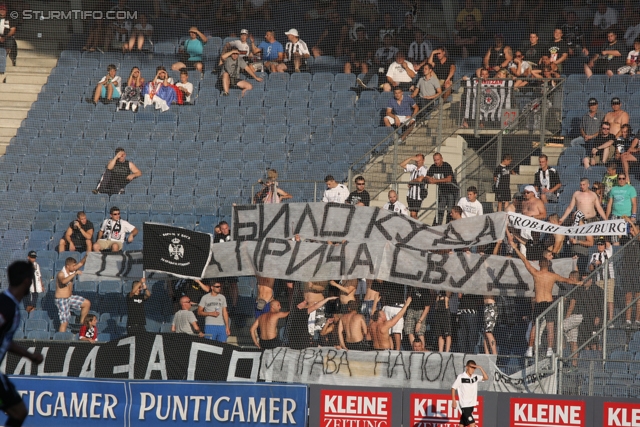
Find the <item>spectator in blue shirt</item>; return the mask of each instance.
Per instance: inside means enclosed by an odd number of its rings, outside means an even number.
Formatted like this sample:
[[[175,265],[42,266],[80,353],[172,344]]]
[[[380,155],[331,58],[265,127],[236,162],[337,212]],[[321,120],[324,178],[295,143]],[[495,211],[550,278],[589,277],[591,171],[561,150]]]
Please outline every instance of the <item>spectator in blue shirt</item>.
[[[189,70],[196,70],[201,73],[202,73],[204,69],[202,61],[204,46],[207,42],[207,37],[196,28],[198,27],[191,27],[189,31],[189,39],[184,42],[180,49],[179,55],[180,60],[172,65],[172,70],[177,71],[186,68]]]
[[[404,140],[415,124],[415,116],[418,112],[419,108],[413,98],[405,95],[400,87],[396,87],[393,92],[394,96],[389,101],[386,109],[386,113],[384,119],[384,123],[386,127],[390,127],[394,126],[398,128],[403,125],[406,125],[406,129],[401,138]]]
[[[268,30],[265,35],[265,40],[263,41],[256,47],[253,35],[250,35],[252,52],[254,55],[261,54],[264,69],[269,70],[271,72],[277,72],[277,65],[284,62],[284,49],[281,43],[275,39],[275,32],[272,30]],[[259,68],[255,66],[259,64],[254,64],[254,67],[258,72]]]

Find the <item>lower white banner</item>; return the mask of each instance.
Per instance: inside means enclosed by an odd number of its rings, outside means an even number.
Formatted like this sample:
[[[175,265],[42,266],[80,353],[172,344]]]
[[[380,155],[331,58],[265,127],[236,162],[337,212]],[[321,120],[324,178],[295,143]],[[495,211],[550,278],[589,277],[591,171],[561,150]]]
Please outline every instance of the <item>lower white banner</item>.
[[[488,381],[480,383],[479,390],[525,393],[555,393],[555,374],[542,379],[542,388],[538,378],[526,369],[510,375],[503,373],[496,365],[496,356],[488,355],[474,355],[458,353],[421,352],[375,350],[366,352],[337,350],[329,347],[308,348],[304,350],[298,350],[283,347],[263,352],[259,379],[269,382],[299,383],[348,386],[415,388],[450,390],[458,374],[463,372],[467,360],[473,360],[485,369],[489,377]]]
[[[627,224],[625,220],[621,219],[593,222],[580,226],[563,226],[557,225],[528,216],[522,214],[509,212],[508,215],[509,221],[509,225],[517,229],[522,229],[530,231],[551,234],[558,234],[570,236],[604,236],[627,235]]]

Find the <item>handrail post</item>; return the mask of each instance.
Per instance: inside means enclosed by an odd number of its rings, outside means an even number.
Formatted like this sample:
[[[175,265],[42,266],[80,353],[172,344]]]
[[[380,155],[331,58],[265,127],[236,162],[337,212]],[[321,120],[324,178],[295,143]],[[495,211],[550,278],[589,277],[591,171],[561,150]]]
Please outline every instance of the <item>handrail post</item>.
[[[442,133],[443,125],[443,119],[445,99],[442,96],[438,101],[439,108],[438,109],[438,120],[437,143],[437,151],[439,152],[441,146],[443,142],[443,137]]]
[[[537,380],[539,377],[539,350],[540,328],[540,316],[535,318],[535,323],[534,346],[534,369]],[[541,382],[538,383],[541,384]]]
[[[318,201],[317,196],[317,181],[314,181],[314,201]]]
[[[352,169],[353,168],[349,167],[348,172],[348,184],[347,186],[350,192],[353,191],[351,185],[352,187],[352,176],[353,174]]]
[[[604,299],[603,303],[604,305],[602,325],[607,325],[608,313],[607,295],[608,291],[609,260],[606,259],[603,268],[604,292]],[[608,327],[605,327],[603,331],[603,361],[607,359],[607,333]]]
[[[476,100],[475,113],[476,114],[472,115],[475,121],[474,126],[474,137],[479,138],[479,130],[480,120],[479,120],[481,108],[481,104],[480,100],[482,92],[482,81],[480,78],[476,78],[476,83],[475,88]],[[473,93],[474,89],[474,85],[472,84],[470,89]]]
[[[556,392],[560,394],[562,390],[563,368],[564,355],[563,342],[563,332],[564,310],[564,306],[565,298],[563,295],[559,300],[557,310],[557,329],[556,336],[558,360],[560,362],[554,367],[557,367],[556,374],[558,379]]]
[[[546,139],[546,123],[547,107],[548,103],[547,102],[547,89],[548,89],[547,85],[551,81],[546,79],[542,87],[543,88],[542,99],[541,101],[542,103],[540,131],[541,132],[540,143],[540,148],[543,149]]]
[[[396,131],[394,134],[394,147],[393,164],[392,168],[393,174],[393,181],[394,191],[398,192],[398,173],[396,172],[398,163],[398,152],[399,146],[398,141],[400,138]]]

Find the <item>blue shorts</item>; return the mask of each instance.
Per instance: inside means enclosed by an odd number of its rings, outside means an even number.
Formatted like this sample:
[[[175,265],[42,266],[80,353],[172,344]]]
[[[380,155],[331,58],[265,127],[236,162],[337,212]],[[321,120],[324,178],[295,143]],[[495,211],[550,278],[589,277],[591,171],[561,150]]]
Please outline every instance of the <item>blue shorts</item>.
[[[227,340],[226,327],[223,325],[205,325],[204,330],[204,334],[212,336],[205,338],[221,342],[226,342]]]
[[[120,93],[118,89],[114,86],[112,96],[113,99],[119,99],[120,97]],[[106,98],[107,96],[107,90],[106,86],[102,86],[101,91],[101,98]]]

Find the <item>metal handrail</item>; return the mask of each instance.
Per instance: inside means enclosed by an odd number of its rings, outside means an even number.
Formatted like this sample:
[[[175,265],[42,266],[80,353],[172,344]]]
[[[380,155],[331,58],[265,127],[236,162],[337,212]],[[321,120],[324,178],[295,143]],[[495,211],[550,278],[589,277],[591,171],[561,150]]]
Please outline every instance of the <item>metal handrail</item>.
[[[354,161],[352,163],[349,168],[350,173],[354,168],[354,167],[363,161],[378,154],[379,150],[378,149],[387,141],[394,140],[394,146],[397,142],[398,131],[402,128],[392,130],[386,137],[374,146],[366,153]],[[443,98],[446,92],[444,89],[442,93],[435,98],[421,109],[419,110],[417,115],[423,114],[431,108],[437,105],[437,103],[440,103],[441,107],[446,103],[440,102]],[[451,85],[453,87],[464,80],[460,79]],[[411,134],[412,134],[416,131],[415,127]],[[443,140],[446,138],[441,138],[439,139]]]

